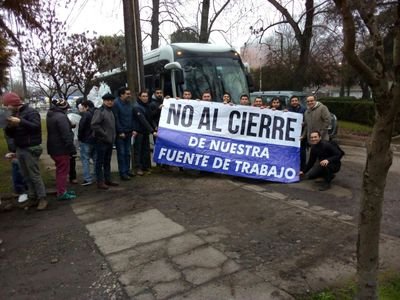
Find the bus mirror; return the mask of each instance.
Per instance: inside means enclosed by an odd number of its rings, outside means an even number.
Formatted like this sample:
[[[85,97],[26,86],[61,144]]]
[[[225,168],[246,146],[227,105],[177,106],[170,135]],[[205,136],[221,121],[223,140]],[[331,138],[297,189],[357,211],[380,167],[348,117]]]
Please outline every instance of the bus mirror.
[[[163,67],[167,70],[176,70],[174,69],[182,70],[182,68],[179,62],[172,62],[167,64]]]

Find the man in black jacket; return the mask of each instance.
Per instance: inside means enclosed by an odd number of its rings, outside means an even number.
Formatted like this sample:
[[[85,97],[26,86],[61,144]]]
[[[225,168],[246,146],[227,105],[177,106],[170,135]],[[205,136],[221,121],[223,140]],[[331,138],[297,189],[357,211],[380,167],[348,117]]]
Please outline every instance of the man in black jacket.
[[[42,152],[41,141],[42,143],[41,130],[41,119],[39,113],[35,110],[22,102],[20,98],[17,94],[11,92],[4,95],[3,98],[3,105],[7,107],[13,115],[7,118],[8,123],[5,129],[6,134],[13,139],[16,147],[16,155],[20,163],[21,171],[25,179],[28,186],[28,196],[32,204],[38,203],[37,209],[42,210],[46,209],[48,204],[46,197],[45,187],[40,173],[39,162],[39,158]]]
[[[310,156],[307,164],[304,171],[305,175],[304,174],[305,179],[312,179],[323,176],[324,181],[319,190],[324,191],[330,188],[330,183],[334,177],[334,173],[336,173],[340,170],[341,164],[341,158],[343,154],[337,146],[328,141],[322,140],[321,135],[319,131],[312,131],[310,134],[309,139],[311,146]],[[303,175],[303,172],[300,172],[300,175]],[[314,163],[318,160],[317,164]]]
[[[147,91],[141,91],[137,100],[133,107],[133,124],[135,141],[134,144],[134,161],[136,170],[136,174],[140,176],[144,175],[144,171],[148,171],[151,166],[149,133],[156,137],[156,127],[159,125],[155,123],[152,117],[152,111],[149,104],[149,99]]]
[[[76,150],[73,141],[73,134],[70,122],[66,114],[69,105],[67,101],[63,99],[59,99],[52,104],[46,118],[48,136],[47,139],[47,152],[55,162],[56,170],[56,182],[57,196],[59,200],[71,200],[76,198],[75,192],[67,191],[67,178],[70,171],[70,162],[71,156],[76,154]]]

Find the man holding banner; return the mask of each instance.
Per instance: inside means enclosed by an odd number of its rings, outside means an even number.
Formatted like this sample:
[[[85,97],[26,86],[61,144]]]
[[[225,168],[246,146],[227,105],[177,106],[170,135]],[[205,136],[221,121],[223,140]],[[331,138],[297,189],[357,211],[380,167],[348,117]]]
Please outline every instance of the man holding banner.
[[[221,103],[200,101],[190,101],[181,102],[174,99],[164,100],[158,133],[158,139],[154,152],[154,160],[158,163],[237,176],[281,182],[295,182],[299,180],[299,158],[302,115],[288,112],[265,110],[248,106],[228,106]]]

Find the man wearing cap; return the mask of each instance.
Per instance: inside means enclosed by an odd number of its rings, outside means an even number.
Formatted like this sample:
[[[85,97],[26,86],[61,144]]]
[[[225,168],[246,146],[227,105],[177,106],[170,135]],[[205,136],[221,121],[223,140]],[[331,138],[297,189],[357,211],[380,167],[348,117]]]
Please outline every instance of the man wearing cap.
[[[70,122],[66,114],[69,105],[67,101],[63,99],[61,99],[54,102],[47,114],[46,120],[48,136],[47,143],[47,151],[48,153],[54,161],[56,166],[56,187],[58,200],[71,200],[76,198],[75,193],[66,189],[68,175],[70,171],[70,162],[71,156],[76,154],[76,150],[73,141],[73,131],[72,133]]]
[[[114,95],[107,93],[102,96],[103,104],[100,108],[96,110],[91,121],[91,125],[95,139],[95,148],[97,157],[95,169],[97,180],[97,188],[106,190],[110,186],[118,186],[118,183],[112,182],[111,179],[111,161],[113,144],[116,136],[115,119],[112,109],[114,102]]]
[[[15,141],[17,159],[20,161],[21,172],[25,179],[28,186],[28,196],[32,205],[37,205],[37,210],[43,210],[47,208],[48,203],[46,199],[46,193],[44,184],[40,173],[39,162],[39,158],[42,152],[41,141],[42,143],[41,120],[39,113],[28,105],[23,103],[17,94],[12,92],[3,95],[3,105],[7,107],[11,112],[12,116],[7,118],[8,123],[5,129],[5,133]]]

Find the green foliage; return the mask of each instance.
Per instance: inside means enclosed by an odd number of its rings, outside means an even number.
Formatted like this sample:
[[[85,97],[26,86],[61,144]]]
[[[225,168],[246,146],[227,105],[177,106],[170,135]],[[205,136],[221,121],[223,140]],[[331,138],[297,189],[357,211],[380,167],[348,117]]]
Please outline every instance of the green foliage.
[[[339,131],[342,132],[352,134],[360,135],[364,136],[368,136],[370,135],[372,131],[372,127],[367,125],[364,125],[357,123],[347,121],[339,120]]]
[[[362,124],[372,126],[375,120],[375,115],[374,104],[372,101],[364,100],[356,100],[352,97],[342,97],[338,98],[329,97],[318,99],[328,107],[330,111],[336,115],[339,120],[343,120]]]
[[[198,43],[199,41],[199,36],[197,32],[194,29],[190,28],[180,28],[171,34],[170,39],[171,39],[171,43]]]
[[[0,170],[1,168],[0,177],[0,194],[7,193],[12,193],[11,171],[11,163],[8,159],[4,159],[4,155],[8,152],[8,149],[6,141],[4,136],[4,132],[2,129],[0,136]]]

